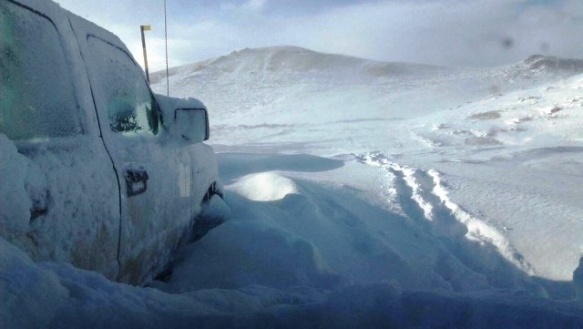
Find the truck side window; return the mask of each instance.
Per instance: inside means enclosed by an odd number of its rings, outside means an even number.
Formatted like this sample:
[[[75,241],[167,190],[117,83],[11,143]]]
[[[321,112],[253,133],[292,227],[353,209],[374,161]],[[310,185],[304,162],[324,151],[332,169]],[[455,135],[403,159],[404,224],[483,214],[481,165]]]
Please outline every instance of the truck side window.
[[[7,1],[0,1],[0,132],[15,140],[38,138],[73,136],[81,133],[78,114],[79,107],[75,98],[72,77],[58,32],[49,18]]]
[[[159,126],[158,117],[159,113],[157,105],[146,83],[144,74],[125,51],[112,44],[97,37],[89,35],[88,44],[95,57],[99,78],[107,103],[107,115],[109,119],[109,126],[112,131],[126,135],[157,135]]]

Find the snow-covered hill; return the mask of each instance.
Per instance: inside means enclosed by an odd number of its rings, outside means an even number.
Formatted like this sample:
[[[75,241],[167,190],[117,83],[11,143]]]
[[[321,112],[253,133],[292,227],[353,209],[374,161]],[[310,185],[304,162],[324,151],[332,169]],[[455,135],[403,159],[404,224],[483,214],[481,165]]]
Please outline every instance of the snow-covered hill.
[[[583,230],[583,209],[579,202],[582,195],[578,186],[583,183],[580,151],[583,134],[580,128],[583,122],[583,60],[548,57],[536,55],[513,65],[487,69],[461,69],[398,63],[385,63],[331,54],[324,54],[293,47],[240,50],[219,58],[172,69],[170,79],[171,94],[177,96],[194,96],[204,99],[210,110],[213,129],[212,142],[218,150],[226,151],[306,153],[329,157],[355,154],[359,157],[382,157],[385,162],[376,166],[392,178],[365,189],[385,196],[384,189],[394,189],[394,164],[408,166],[423,173],[438,169],[446,186],[454,186],[448,193],[461,208],[493,227],[502,236],[500,243],[511,245],[537,275],[550,279],[569,280],[583,250],[580,234]],[[164,93],[166,86],[162,72],[155,74],[153,89]],[[422,187],[423,182],[410,181]],[[393,206],[399,202],[387,202]]]
[[[424,138],[424,132],[417,133],[419,125],[436,124],[427,131],[439,130],[452,122],[440,122],[439,118],[445,115],[450,121],[468,117],[467,121],[479,122],[490,114],[491,119],[484,125],[476,124],[477,132],[469,128],[460,134],[463,144],[496,144],[500,141],[482,135],[491,133],[486,125],[500,121],[504,123],[500,130],[510,130],[535,116],[544,117],[547,112],[558,113],[554,105],[569,107],[577,101],[576,91],[561,96],[563,89],[558,87],[552,94],[559,98],[540,98],[545,88],[554,89],[554,82],[583,72],[583,61],[534,56],[520,63],[499,68],[475,70],[447,68],[398,63],[384,63],[337,55],[324,54],[293,47],[245,49],[223,57],[172,69],[170,73],[170,88],[172,96],[197,97],[204,100],[211,112],[213,127],[213,141],[215,145],[254,144],[284,143],[303,147],[308,143],[319,149],[325,148],[318,154],[329,155],[346,152],[393,149],[407,152],[418,151],[434,140]],[[498,117],[500,99],[506,108],[520,108],[534,102],[540,105],[538,111],[523,112],[515,118],[511,117],[516,111]],[[325,147],[318,135],[333,135],[340,129],[350,137],[340,150],[334,141]],[[163,71],[152,75],[153,89],[161,93],[167,92]],[[507,120],[518,120],[516,124],[504,124]],[[564,86],[570,90],[577,87],[574,81],[572,86]],[[490,108],[478,108],[478,103]],[[371,127],[377,133],[370,135]]]
[[[295,77],[300,79],[323,78],[346,76],[348,84],[366,78],[372,79],[380,77],[390,77],[414,75],[426,75],[433,71],[440,71],[439,67],[401,63],[386,63],[341,55],[325,54],[298,47],[288,46],[237,50],[228,55],[188,65],[173,68],[168,72],[177,86],[185,79],[197,77],[201,83],[206,75],[211,77],[209,83],[238,74],[252,75],[244,80],[260,80],[283,81],[282,77]],[[151,74],[151,82],[155,84],[165,79],[165,70]],[[335,81],[339,84],[344,81]],[[182,91],[187,92],[188,88]],[[193,86],[183,86],[187,88]]]

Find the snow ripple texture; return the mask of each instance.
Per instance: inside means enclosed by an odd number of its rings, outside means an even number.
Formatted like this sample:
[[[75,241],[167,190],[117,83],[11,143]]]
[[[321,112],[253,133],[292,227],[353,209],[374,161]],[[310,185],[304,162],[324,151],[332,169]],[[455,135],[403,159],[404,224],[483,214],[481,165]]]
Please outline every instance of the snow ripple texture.
[[[390,201],[399,203],[401,210],[410,218],[417,221],[421,224],[429,223],[433,234],[438,237],[456,238],[462,236],[468,240],[476,242],[482,247],[487,249],[492,248],[505,259],[529,275],[535,275],[533,267],[525,261],[522,255],[516,251],[507,238],[500,231],[483,220],[467,212],[452,200],[439,172],[435,169],[423,170],[401,165],[390,161],[388,156],[379,151],[355,155],[356,159],[364,164],[380,168],[386,171],[388,176],[392,183],[389,189]]]

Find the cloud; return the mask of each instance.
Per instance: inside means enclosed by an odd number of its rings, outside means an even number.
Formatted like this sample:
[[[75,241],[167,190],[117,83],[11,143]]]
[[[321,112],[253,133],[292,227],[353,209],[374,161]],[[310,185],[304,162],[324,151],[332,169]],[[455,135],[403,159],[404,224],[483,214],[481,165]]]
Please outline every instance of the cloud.
[[[249,0],[246,4],[246,5],[249,9],[254,11],[259,12],[263,11],[267,2],[267,0]]]
[[[455,66],[493,66],[520,61],[535,53],[539,53],[569,57],[583,57],[583,46],[579,35],[583,27],[583,0],[476,0],[472,1],[454,0],[377,0],[365,1],[349,0],[323,1],[301,0],[262,0],[202,1],[168,0],[170,65],[178,65],[223,55],[240,48],[280,45],[295,45],[325,52],[338,53],[387,61],[400,61]],[[61,0],[74,11],[89,10],[84,16],[111,30],[123,39],[138,59],[142,59],[138,25],[149,23],[154,27],[147,35],[150,62],[153,71],[164,68],[163,26],[162,1],[144,1],[137,4],[132,0],[111,3]]]
[[[290,24],[286,34],[297,44],[301,43],[316,50],[350,54],[387,61],[401,61],[456,66],[487,66],[504,64],[519,61],[535,53],[543,53],[569,57],[583,57],[583,47],[576,36],[583,27],[581,21],[573,18],[573,12],[565,9],[580,2],[565,2],[555,7],[530,6],[521,8],[521,1],[510,1],[478,0],[470,2],[465,1],[385,2],[339,8],[317,16],[299,20],[298,24]]]

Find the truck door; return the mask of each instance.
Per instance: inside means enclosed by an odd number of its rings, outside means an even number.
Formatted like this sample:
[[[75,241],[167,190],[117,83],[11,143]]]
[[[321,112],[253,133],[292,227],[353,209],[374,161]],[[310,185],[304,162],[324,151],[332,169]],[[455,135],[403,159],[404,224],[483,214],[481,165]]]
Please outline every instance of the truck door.
[[[86,73],[76,44],[65,11],[51,1],[0,1],[0,135],[2,148],[0,155],[0,236],[24,250],[35,260],[66,262],[81,268],[97,271],[114,280],[118,274],[117,260],[120,223],[118,189],[114,169],[99,133]]]
[[[121,227],[119,257],[121,267],[119,281],[133,283],[143,283],[160,271],[169,260],[170,253],[176,246],[185,229],[193,219],[195,207],[190,156],[186,149],[169,142],[164,137],[158,106],[146,82],[143,72],[118,38],[86,21],[72,18],[71,21],[81,45],[81,53],[85,59],[103,137],[107,148],[114,162],[120,186],[121,214]]]

